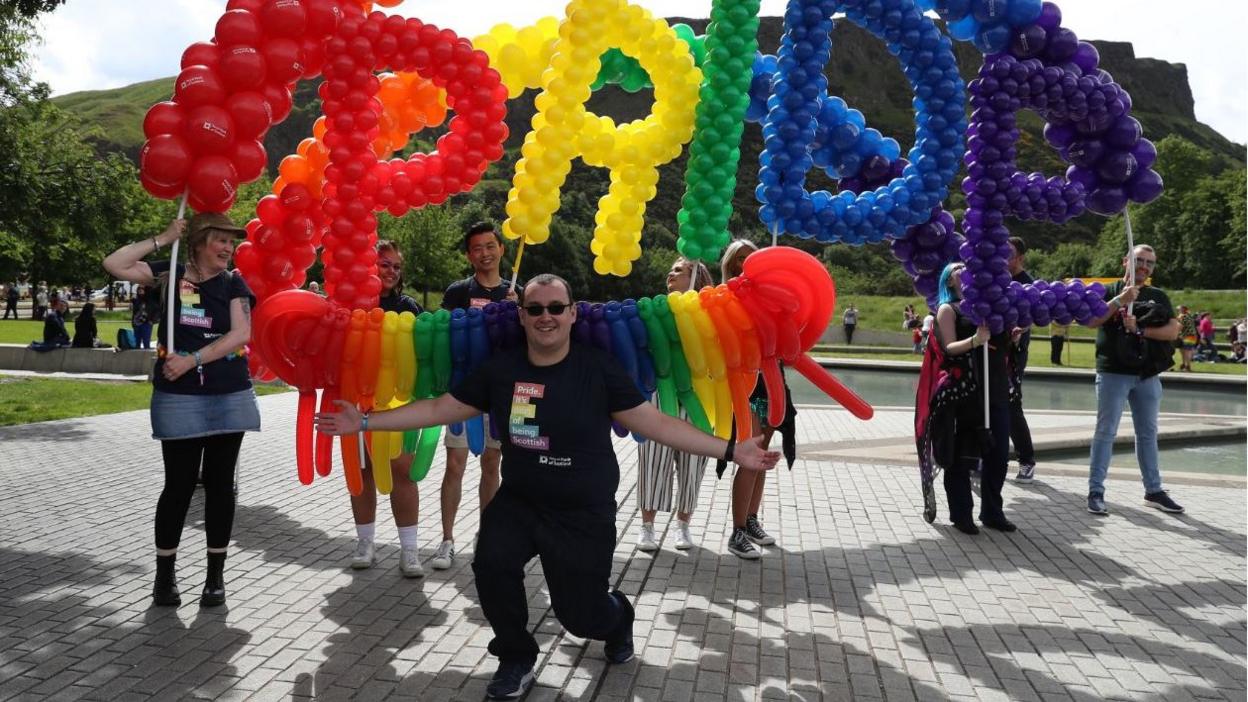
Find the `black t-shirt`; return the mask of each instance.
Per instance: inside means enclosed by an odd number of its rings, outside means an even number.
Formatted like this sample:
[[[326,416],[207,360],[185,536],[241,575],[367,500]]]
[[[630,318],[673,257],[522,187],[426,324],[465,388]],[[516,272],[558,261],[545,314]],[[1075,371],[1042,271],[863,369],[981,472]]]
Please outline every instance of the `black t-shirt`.
[[[988,344],[987,375],[990,402],[1008,401],[1008,380],[1006,374],[1006,354],[1010,345],[1010,332],[1004,331],[990,337]],[[956,319],[956,340],[970,338],[976,334],[977,326],[969,319],[962,315],[955,305]],[[968,352],[971,356],[972,367],[982,386],[985,375],[983,347],[977,347]]]
[[[72,343],[73,347],[78,348],[93,348],[95,339],[98,335],[97,319],[93,316],[85,316],[80,313],[74,323],[75,331]]]
[[[398,293],[380,297],[378,306],[383,310],[387,312],[392,311],[398,313],[407,312],[411,312],[416,315],[421,314],[424,310],[415,300],[406,294]]]
[[[254,307],[255,299],[242,277],[237,271],[224,272],[197,285],[184,279],[185,267],[179,264],[177,268],[177,282],[179,294],[175,302],[175,346],[178,353],[191,353],[202,349],[230,331],[231,326],[230,305],[233,299],[244,298]],[[202,386],[199,374],[193,369],[172,382],[165,380],[162,373],[163,359],[157,359],[153,380],[155,389],[167,393],[201,395],[224,394],[245,390],[251,387],[245,349],[241,348],[218,360],[204,364]],[[169,261],[148,262],[153,274],[157,276],[169,270]],[[162,315],[158,332],[158,345],[162,345],[166,338],[165,327],[166,320]]]
[[[452,283],[445,292],[441,306],[446,310],[463,309],[473,307],[480,308],[492,302],[499,302],[504,301],[511,287],[511,280],[503,277],[498,286],[488,288],[480,284],[474,276]],[[517,281],[517,290],[522,286],[521,282]]]
[[[496,416],[502,448],[502,488],[540,505],[557,509],[585,509],[614,513],[614,499],[619,480],[619,468],[611,437],[611,413],[631,409],[647,401],[618,362],[607,353],[593,347],[572,342],[568,356],[553,366],[533,366],[524,347],[498,353],[451,391],[453,398]]]
[[[1019,344],[1016,350],[1016,363],[1020,365],[1020,369],[1025,369],[1028,358],[1029,347],[1031,336],[1031,329],[1029,326],[1020,337]],[[1034,283],[1034,278],[1025,270],[1020,270],[1018,274],[1012,276],[1012,280],[1024,284],[1030,284]]]
[[[1141,375],[1140,369],[1126,368],[1118,362],[1114,347],[1117,338],[1128,334],[1121,321],[1123,311],[1119,309],[1106,322],[1099,327],[1096,342],[1096,371],[1100,372],[1130,375]],[[1175,316],[1173,308],[1167,294],[1158,288],[1151,286],[1139,287],[1139,292],[1134,310],[1137,320],[1144,326],[1152,326],[1142,316],[1145,312],[1146,307],[1152,305],[1155,309],[1148,316],[1152,319],[1163,320],[1167,322]],[[1120,280],[1107,286],[1104,299],[1109,300],[1121,293],[1126,284]],[[1172,347],[1172,343],[1146,339],[1146,346],[1160,355],[1164,354],[1166,345]]]

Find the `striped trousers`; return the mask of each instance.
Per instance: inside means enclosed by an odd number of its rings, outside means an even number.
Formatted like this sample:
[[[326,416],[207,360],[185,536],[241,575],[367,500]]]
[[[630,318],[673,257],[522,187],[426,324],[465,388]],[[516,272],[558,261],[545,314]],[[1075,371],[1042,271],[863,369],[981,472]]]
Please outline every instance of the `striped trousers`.
[[[708,459],[676,450],[648,439],[639,446],[638,472],[639,490],[638,499],[640,510],[672,512],[674,470],[679,483],[676,512],[689,514],[695,511],[700,486]],[[679,417],[687,421],[687,417],[682,408]],[[657,399],[653,396],[650,401],[657,406]]]

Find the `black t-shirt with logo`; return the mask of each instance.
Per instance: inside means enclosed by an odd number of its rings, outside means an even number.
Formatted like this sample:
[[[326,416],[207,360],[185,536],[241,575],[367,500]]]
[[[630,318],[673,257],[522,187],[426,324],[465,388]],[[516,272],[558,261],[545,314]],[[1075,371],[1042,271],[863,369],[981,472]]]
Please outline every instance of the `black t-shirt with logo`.
[[[473,275],[468,278],[454,282],[445,291],[442,303],[443,308],[449,310],[474,308],[480,308],[492,302],[500,302],[506,299],[507,295],[511,288],[511,279],[502,278],[499,285],[494,287],[486,287],[480,284]],[[522,288],[522,282],[517,281],[517,289]]]
[[[566,358],[552,366],[533,366],[523,348],[498,353],[450,392],[459,401],[490,413],[502,435],[502,487],[532,502],[556,509],[586,509],[614,514],[614,499],[619,480],[619,468],[612,441],[610,413],[632,409],[646,401],[621,365],[605,351],[573,342]]]
[[[177,296],[175,300],[174,318],[175,322],[174,341],[177,353],[199,351],[227,333],[231,327],[230,306],[232,299],[245,298],[254,307],[255,299],[242,277],[237,271],[224,272],[198,284],[192,283],[184,278],[185,268],[179,263],[176,274]],[[240,347],[221,359],[204,364],[202,384],[199,373],[192,369],[171,383],[163,378],[163,359],[157,359],[153,380],[154,389],[167,393],[201,395],[224,394],[245,390],[251,387],[245,349]],[[169,261],[148,262],[153,275],[157,276],[169,270]],[[167,338],[165,330],[166,317],[161,316],[157,342],[162,346]]]

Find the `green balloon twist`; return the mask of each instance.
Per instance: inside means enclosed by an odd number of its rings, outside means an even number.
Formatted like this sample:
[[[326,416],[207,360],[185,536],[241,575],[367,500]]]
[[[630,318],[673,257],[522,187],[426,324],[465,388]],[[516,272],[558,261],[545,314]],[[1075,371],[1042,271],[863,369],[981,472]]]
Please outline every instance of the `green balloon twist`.
[[[728,227],[736,185],[736,172],[740,157],[739,150],[757,46],[759,0],[714,0],[705,41],[706,57],[699,100],[695,114],[695,130],[685,174],[686,189],[677,218],[679,229],[677,248],[685,258],[715,263],[730,240]]]
[[[608,84],[618,85],[627,92],[634,93],[644,88],[653,87],[648,73],[636,59],[625,54],[617,48],[612,48],[603,53],[600,58],[601,64],[600,72],[590,89],[595,91]],[[705,37],[701,35],[696,35],[692,28],[684,24],[674,24],[672,28],[680,40],[687,44],[698,68],[702,66],[706,56]]]

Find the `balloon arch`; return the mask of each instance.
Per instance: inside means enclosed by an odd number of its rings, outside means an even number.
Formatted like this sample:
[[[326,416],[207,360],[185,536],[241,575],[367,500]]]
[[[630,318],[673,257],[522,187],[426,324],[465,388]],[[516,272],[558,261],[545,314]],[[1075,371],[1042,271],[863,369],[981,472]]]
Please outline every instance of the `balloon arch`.
[[[295,83],[320,76],[323,113],[295,153],[282,159],[272,193],[261,199],[235,260],[257,297],[250,361],[257,377],[279,377],[300,390],[297,448],[299,478],[306,483],[331,468],[330,437],[313,435],[311,418],[317,403],[345,397],[369,409],[436,395],[495,351],[522,343],[516,306],[498,303],[479,310],[398,315],[375,308],[381,288],[376,266],[377,211],[397,216],[471,190],[503,152],[507,100],[538,88],[535,114],[512,177],[502,234],[525,245],[544,243],[573,159],[610,170],[610,187],[599,203],[591,248],[597,273],[627,276],[639,256],[646,205],[655,196],[659,167],[689,148],[677,246],[684,256],[714,262],[730,239],[727,230],[745,121],[761,122],[764,142],[756,191],[760,221],[775,233],[832,244],[890,243],[892,253],[932,305],[938,276],[948,261],[963,260],[964,313],[996,330],[1017,325],[1083,322],[1105,313],[1100,284],[1015,283],[1007,271],[1009,218],[1063,223],[1087,210],[1108,216],[1161,194],[1155,149],[1131,114],[1131,98],[1099,64],[1097,50],[1063,26],[1058,6],[1038,0],[789,0],[778,54],[757,52],[758,0],[713,0],[706,35],[667,22],[624,0],[571,0],[563,20],[548,17],[520,30],[503,24],[472,40],[415,19],[385,14],[360,0],[230,0],[211,40],[186,49],[172,99],[153,106],[144,120],[141,184],[157,198],[184,198],[199,211],[227,211],[240,185],[264,174],[266,131],[289,115]],[[760,371],[772,397],[783,397],[778,363],[784,361],[864,419],[872,409],[806,355],[832,318],[836,291],[827,270],[807,253],[780,246],[751,255],[740,278],[700,291],[582,307],[574,334],[613,353],[670,414],[683,406],[698,425],[727,437],[733,420],[749,422],[748,396]],[[826,94],[833,17],[839,14],[878,37],[897,58],[914,93],[915,143],[906,155],[840,98]],[[1017,166],[1018,111],[1029,110],[1045,119],[1044,137],[1069,165],[1064,174],[1026,173]],[[584,109],[591,92],[610,82],[629,90],[654,87],[654,107],[646,118],[623,124]],[[413,472],[428,470],[438,434],[369,435],[373,453],[418,452]],[[394,158],[414,134],[452,115],[433,152]],[[975,79],[962,81],[952,42],[971,41],[984,57]],[[349,490],[359,492],[362,446],[344,436],[343,459]],[[967,205],[961,223],[941,207],[961,166]],[[299,289],[320,250],[327,298]],[[813,166],[839,181],[840,192],[809,191],[805,178]],[[486,427],[468,426],[469,443],[479,451]],[[389,473],[378,461],[378,489],[388,491]],[[926,13],[933,10],[946,21],[944,33]]]

